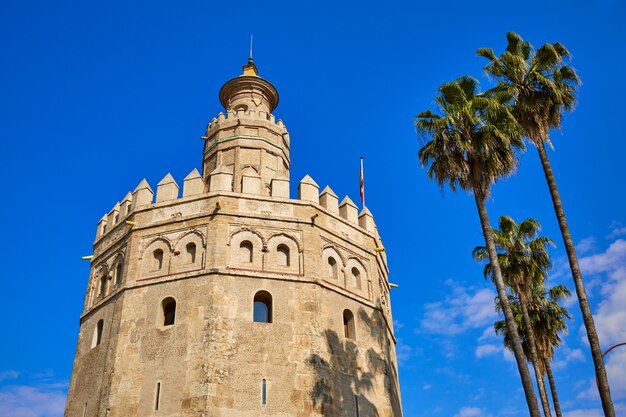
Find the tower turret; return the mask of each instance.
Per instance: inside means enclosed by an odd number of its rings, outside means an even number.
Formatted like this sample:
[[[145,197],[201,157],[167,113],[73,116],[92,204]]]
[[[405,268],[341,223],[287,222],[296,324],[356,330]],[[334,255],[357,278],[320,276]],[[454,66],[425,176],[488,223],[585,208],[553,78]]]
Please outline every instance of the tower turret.
[[[219,95],[228,113],[220,113],[207,127],[202,176],[195,168],[180,183],[167,173],[153,190],[145,179],[102,217],[98,225],[76,351],[64,417],[340,417],[353,416],[402,417],[386,255],[374,218],[366,207],[360,212],[348,197],[341,200],[330,187],[321,188],[308,174],[299,182],[297,199],[289,199],[289,136],[284,125],[271,114],[278,102],[278,94],[272,85],[258,76],[256,66],[250,60],[242,75],[227,82]]]
[[[243,74],[227,81],[222,87],[219,94],[220,101],[224,107],[226,114],[221,113],[209,123],[206,129],[203,165],[203,175],[207,191],[211,191],[211,176],[226,173],[232,174],[233,178],[230,190],[249,194],[272,195],[272,179],[288,180],[290,163],[289,150],[289,134],[281,120],[276,121],[272,113],[278,104],[279,96],[275,87],[268,81],[260,77],[254,61],[251,57],[247,64],[243,66]]]

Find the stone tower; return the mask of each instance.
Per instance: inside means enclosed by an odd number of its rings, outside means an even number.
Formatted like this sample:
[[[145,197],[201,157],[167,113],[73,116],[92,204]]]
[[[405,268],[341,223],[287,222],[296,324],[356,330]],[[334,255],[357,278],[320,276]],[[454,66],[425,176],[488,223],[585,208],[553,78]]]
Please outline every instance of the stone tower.
[[[205,135],[202,174],[194,169],[183,181],[182,197],[176,180],[168,173],[157,185],[155,194],[145,179],[98,222],[90,273],[65,413],[65,417],[210,417],[307,416],[334,417],[401,417],[401,408],[394,336],[389,300],[388,270],[385,252],[373,218],[366,207],[361,212],[347,196],[341,202],[329,186],[322,190],[308,174],[298,185],[298,199],[289,198],[290,139],[285,125],[272,114],[280,99],[273,85],[259,76],[254,62],[250,59],[242,75],[227,81],[218,95],[225,110],[208,124]]]

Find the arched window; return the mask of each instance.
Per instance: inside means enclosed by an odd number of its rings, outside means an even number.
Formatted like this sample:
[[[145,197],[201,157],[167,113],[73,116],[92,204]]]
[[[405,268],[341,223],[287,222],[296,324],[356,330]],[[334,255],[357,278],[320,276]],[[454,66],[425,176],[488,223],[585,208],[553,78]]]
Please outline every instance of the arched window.
[[[286,245],[282,244],[277,246],[277,264],[280,266],[290,266],[290,254],[289,249]]]
[[[174,325],[175,321],[176,311],[176,302],[173,298],[169,297],[162,301],[163,321],[163,326],[169,326]]]
[[[118,286],[121,284],[122,278],[122,265],[121,260],[116,267],[115,278],[115,285]]]
[[[99,293],[101,298],[104,298],[106,295],[107,275],[103,275],[100,279],[100,286]]]
[[[103,330],[103,326],[104,322],[101,318],[97,323],[96,327],[94,331],[92,342],[92,348],[97,346],[101,343]]]
[[[164,254],[162,249],[156,249],[153,253],[154,262],[153,263],[153,270],[157,271],[163,268],[163,258]]]
[[[249,241],[243,241],[240,243],[239,256],[239,261],[243,263],[252,263],[253,261],[253,246],[251,242]]]
[[[186,256],[187,263],[191,263],[191,264],[195,263],[196,259],[196,244],[194,243],[189,243],[186,245],[186,249],[187,257]]]
[[[346,309],[343,313],[344,336],[348,339],[355,340],[355,322],[353,314],[350,310]]]
[[[355,267],[354,266],[351,270],[352,279],[353,285],[354,288],[361,289],[361,282],[360,271]]]
[[[271,294],[265,291],[260,291],[255,294],[254,298],[253,309],[253,321],[263,323],[272,323],[272,298]]]
[[[334,280],[338,279],[338,269],[336,260],[332,257],[328,257],[328,276]]]

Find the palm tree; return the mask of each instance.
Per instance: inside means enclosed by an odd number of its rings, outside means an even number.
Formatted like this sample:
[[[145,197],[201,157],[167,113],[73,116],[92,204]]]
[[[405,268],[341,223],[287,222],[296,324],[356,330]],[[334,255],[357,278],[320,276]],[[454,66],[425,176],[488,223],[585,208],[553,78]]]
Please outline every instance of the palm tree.
[[[563,62],[571,57],[569,52],[561,43],[545,44],[534,52],[532,45],[513,32],[508,32],[507,37],[508,44],[505,52],[497,57],[491,48],[479,48],[477,54],[486,58],[491,62],[484,68],[486,72],[499,80],[497,86],[492,90],[492,94],[512,97],[512,111],[522,128],[524,134],[537,148],[548,186],[565,246],[592,354],[599,391],[605,417],[615,417],[615,413],[598,337],[579,266],[574,244],[567,222],[555,178],[547,154],[545,144],[551,145],[549,134],[551,128],[560,128],[563,112],[573,110],[576,102],[576,89],[580,81],[574,68]]]
[[[541,285],[532,289],[529,305],[531,321],[539,358],[541,364],[542,374],[547,373],[550,385],[555,410],[557,417],[562,417],[557,391],[550,364],[554,355],[554,349],[560,345],[561,341],[559,333],[565,332],[567,328],[565,319],[571,319],[569,312],[557,303],[562,299],[568,297],[570,293],[566,286],[560,285],[547,290]],[[495,333],[504,335],[504,345],[511,350],[511,342],[504,321],[500,320],[494,323]],[[515,317],[519,325],[522,320],[521,308],[519,299],[514,296],[508,296]],[[520,333],[523,349],[529,361],[530,359],[529,341],[523,326]]]
[[[540,417],[540,412],[513,315],[506,299],[506,290],[498,263],[496,247],[485,203],[490,194],[491,185],[514,170],[517,162],[514,149],[524,147],[519,126],[510,112],[501,99],[487,97],[477,92],[477,81],[469,76],[464,76],[452,82],[441,85],[436,99],[437,113],[427,110],[418,114],[415,121],[417,132],[424,144],[418,155],[421,165],[428,168],[427,175],[442,187],[448,184],[454,192],[459,188],[473,193],[490,259],[494,270],[494,282],[499,296],[504,300],[502,308],[507,326],[512,339],[512,345],[531,417]]]
[[[522,326],[528,340],[529,357],[534,367],[537,384],[545,417],[551,417],[549,401],[543,378],[542,363],[539,358],[531,321],[529,313],[529,299],[532,289],[538,285],[542,285],[547,277],[547,271],[550,267],[551,263],[546,246],[552,244],[551,240],[543,236],[537,237],[540,226],[536,220],[529,218],[518,224],[509,216],[501,216],[499,220],[499,229],[493,229],[496,246],[498,253],[498,260],[505,283],[519,299],[519,304],[522,315]],[[488,249],[484,246],[478,246],[473,250],[473,255],[476,260],[481,261],[488,259]],[[484,269],[485,277],[493,276],[493,265],[489,262]]]
[[[559,301],[570,296],[570,291],[564,285],[558,285],[545,292],[543,287],[535,289],[533,292],[532,300],[537,300],[530,311],[535,313],[532,319],[534,332],[540,359],[543,361],[543,367],[548,377],[555,410],[557,417],[562,417],[559,401],[554,378],[550,364],[554,356],[554,348],[560,347],[561,341],[559,333],[567,331],[567,327],[565,322],[565,318],[572,319],[567,309],[558,304]]]

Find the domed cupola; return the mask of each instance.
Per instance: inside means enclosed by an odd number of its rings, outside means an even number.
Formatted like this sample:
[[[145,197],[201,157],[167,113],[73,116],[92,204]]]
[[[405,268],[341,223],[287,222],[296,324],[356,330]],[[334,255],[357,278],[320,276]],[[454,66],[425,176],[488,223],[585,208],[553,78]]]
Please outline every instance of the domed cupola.
[[[270,113],[277,107],[279,100],[279,95],[275,87],[268,81],[258,76],[258,70],[251,56],[247,64],[243,66],[243,74],[226,82],[222,87],[219,94],[219,98],[221,103],[227,111],[232,110],[236,112],[240,110],[250,110],[263,111]]]

